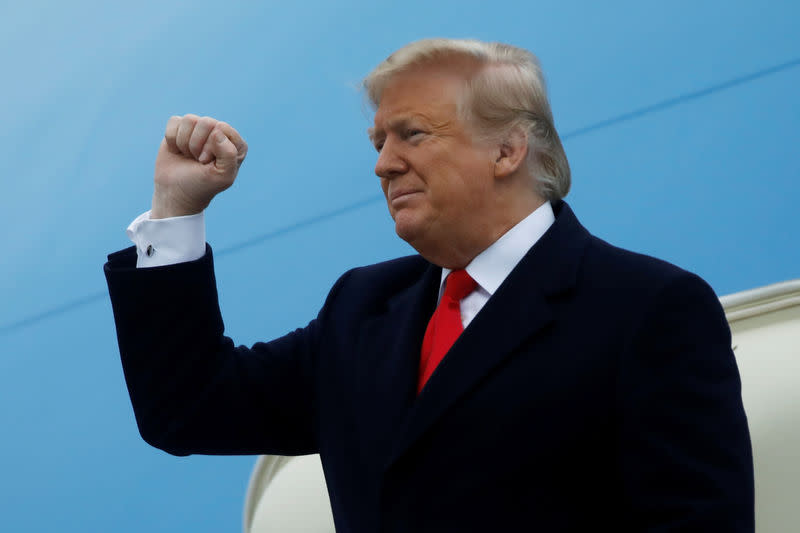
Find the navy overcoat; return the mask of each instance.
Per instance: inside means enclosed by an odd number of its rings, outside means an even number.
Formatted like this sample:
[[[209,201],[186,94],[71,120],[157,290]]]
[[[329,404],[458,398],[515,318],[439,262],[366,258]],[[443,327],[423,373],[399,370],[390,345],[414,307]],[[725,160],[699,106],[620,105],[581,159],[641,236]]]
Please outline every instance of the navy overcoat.
[[[750,443],[728,325],[715,294],[702,279],[665,262],[617,248],[587,233],[565,202],[555,202],[556,222],[525,256],[455,343],[418,397],[415,393],[421,339],[436,302],[441,270],[417,255],[351,270],[336,281],[315,321],[281,338],[249,347],[236,346],[226,337],[218,305],[211,249],[200,260],[166,267],[136,270],[133,247],[111,255],[105,269],[114,311],[123,366],[139,429],[146,442],[173,454],[321,454],[337,532],[648,531],[753,532],[753,469]],[[280,312],[280,302],[263,301],[264,316]]]

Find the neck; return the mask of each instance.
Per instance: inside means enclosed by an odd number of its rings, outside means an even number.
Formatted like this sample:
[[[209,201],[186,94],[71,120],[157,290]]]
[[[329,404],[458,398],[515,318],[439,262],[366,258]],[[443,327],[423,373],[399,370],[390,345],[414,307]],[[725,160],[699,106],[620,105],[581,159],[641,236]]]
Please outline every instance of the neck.
[[[476,213],[474,221],[469,227],[455,228],[446,243],[409,243],[426,259],[436,265],[454,270],[465,268],[475,257],[488,248],[508,231],[543,204],[545,200],[536,194],[528,193],[526,194],[511,194],[499,196],[485,208],[482,217]]]

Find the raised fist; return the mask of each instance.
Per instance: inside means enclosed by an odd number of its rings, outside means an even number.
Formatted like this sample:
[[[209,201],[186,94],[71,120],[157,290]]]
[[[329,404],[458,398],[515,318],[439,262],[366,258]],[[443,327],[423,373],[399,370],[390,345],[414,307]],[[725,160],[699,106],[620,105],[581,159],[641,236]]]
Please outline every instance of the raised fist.
[[[226,123],[211,118],[189,114],[182,116],[172,116],[167,123],[165,134],[156,159],[154,192],[150,218],[162,218],[195,214],[205,209],[215,195],[231,186],[246,155],[247,145],[236,130]]]

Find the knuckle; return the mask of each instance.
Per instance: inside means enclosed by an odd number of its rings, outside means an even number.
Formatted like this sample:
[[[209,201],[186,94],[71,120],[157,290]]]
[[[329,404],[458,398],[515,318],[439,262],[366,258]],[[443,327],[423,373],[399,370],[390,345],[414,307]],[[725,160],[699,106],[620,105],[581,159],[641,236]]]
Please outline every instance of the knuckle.
[[[179,121],[176,117],[172,117],[167,123],[165,127],[165,137],[170,138],[174,138],[178,131]]]
[[[204,117],[200,117],[197,122],[198,126],[202,126],[205,128],[209,129],[209,130],[213,128],[217,121],[211,117],[205,116]]]
[[[193,128],[197,121],[197,117],[193,115],[185,115],[181,120],[181,127],[184,129]]]

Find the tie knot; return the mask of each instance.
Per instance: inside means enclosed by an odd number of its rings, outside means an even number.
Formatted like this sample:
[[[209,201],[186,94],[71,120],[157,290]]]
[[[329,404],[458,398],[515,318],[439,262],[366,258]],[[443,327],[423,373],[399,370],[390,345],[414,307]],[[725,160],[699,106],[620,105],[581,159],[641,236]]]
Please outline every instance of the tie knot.
[[[464,269],[452,271],[447,278],[443,298],[448,298],[456,301],[460,301],[476,289],[477,284]]]

